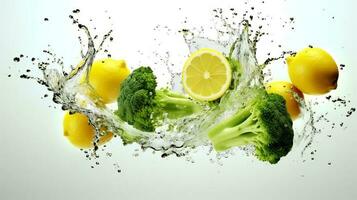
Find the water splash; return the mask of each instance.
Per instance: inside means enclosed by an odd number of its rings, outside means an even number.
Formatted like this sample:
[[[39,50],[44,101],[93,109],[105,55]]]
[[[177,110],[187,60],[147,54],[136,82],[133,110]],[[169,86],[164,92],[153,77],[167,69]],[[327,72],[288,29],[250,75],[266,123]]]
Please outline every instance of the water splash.
[[[128,135],[140,138],[138,142],[142,149],[152,149],[161,153],[162,158],[169,155],[186,156],[193,152],[196,147],[206,147],[209,153],[214,152],[207,137],[207,132],[211,126],[230,116],[243,107],[246,101],[255,97],[251,89],[264,87],[264,80],[263,69],[273,61],[283,59],[286,55],[294,52],[289,51],[283,52],[281,56],[267,59],[263,64],[259,64],[256,57],[256,48],[261,32],[252,35],[249,29],[249,22],[244,20],[237,24],[237,29],[230,25],[223,19],[222,27],[216,29],[218,33],[216,39],[207,38],[196,34],[187,29],[180,30],[190,52],[205,47],[213,48],[222,52],[227,56],[240,61],[242,67],[243,75],[239,79],[237,90],[231,90],[221,100],[221,105],[213,109],[209,106],[200,113],[182,118],[174,121],[167,119],[153,133],[143,132],[132,127],[115,115],[113,110],[101,102],[100,98],[89,83],[88,79],[81,81],[83,76],[88,77],[90,69],[97,53],[101,51],[104,43],[113,31],[106,33],[99,45],[95,47],[93,39],[87,27],[78,23],[80,29],[85,32],[87,37],[86,54],[81,51],[82,62],[69,72],[65,72],[62,61],[56,61],[61,65],[61,69],[48,69],[49,63],[45,62],[39,62],[38,67],[42,73],[42,78],[24,77],[34,79],[53,93],[53,101],[72,113],[80,112],[86,115],[96,131],[96,136],[94,142],[94,153],[98,149],[97,145],[99,138],[108,132],[124,137]],[[312,142],[317,130],[314,124],[315,120],[310,104],[302,99],[298,99],[303,110],[303,114],[298,126],[294,124],[295,135],[294,144],[301,144],[304,152]],[[171,76],[171,88],[177,87],[180,74],[169,71]],[[235,151],[231,150],[224,153],[216,154],[217,158],[225,157]],[[249,154],[253,154],[253,149],[249,146],[241,148]],[[50,52],[44,52],[52,56]]]
[[[224,101],[231,101],[234,106],[229,109],[222,107],[218,109],[211,109],[208,107],[203,112],[196,115],[182,118],[174,121],[167,119],[156,129],[155,133],[150,133],[139,131],[117,117],[111,109],[102,104],[100,98],[89,83],[88,79],[81,81],[83,76],[88,77],[90,69],[96,55],[101,49],[102,45],[109,36],[111,31],[105,35],[98,48],[95,47],[92,36],[85,25],[79,25],[79,28],[85,32],[88,41],[86,53],[81,53],[83,61],[69,72],[65,72],[63,67],[59,69],[48,68],[49,63],[39,63],[39,69],[41,70],[43,77],[35,79],[53,93],[53,101],[61,105],[63,110],[68,110],[72,113],[82,113],[88,116],[90,122],[96,130],[96,136],[94,142],[95,150],[97,150],[97,143],[100,137],[108,131],[123,137],[127,134],[141,138],[138,142],[143,149],[151,149],[161,152],[163,157],[173,154],[177,156],[183,156],[189,154],[191,150],[199,146],[211,146],[206,135],[208,128],[212,126],[212,122],[217,122],[233,113],[242,106],[245,98],[254,98],[249,96],[250,92],[244,92],[244,87],[261,85],[261,78],[257,70],[259,70],[255,56],[253,52],[253,47],[249,40],[248,32],[247,28],[243,29],[241,34],[237,41],[232,44],[236,51],[233,53],[235,58],[240,60],[245,72],[239,87],[243,90],[233,90],[230,94],[225,97]],[[207,45],[207,39],[193,37],[190,43],[186,39],[189,49],[193,51],[197,48],[201,48],[203,44]],[[215,48],[219,45],[226,49],[230,49],[231,47],[227,48],[227,44],[221,44],[217,42],[211,41]]]

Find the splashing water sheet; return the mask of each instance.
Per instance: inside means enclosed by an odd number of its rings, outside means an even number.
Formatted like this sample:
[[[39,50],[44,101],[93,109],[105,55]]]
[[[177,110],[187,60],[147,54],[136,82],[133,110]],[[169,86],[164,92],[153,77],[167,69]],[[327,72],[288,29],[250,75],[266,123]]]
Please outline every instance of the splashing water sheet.
[[[94,147],[90,156],[94,161],[100,148],[97,144],[100,137],[109,132],[121,137],[136,137],[140,138],[137,142],[143,150],[149,149],[160,153],[161,157],[173,156],[184,157],[189,161],[193,161],[192,155],[199,150],[207,152],[208,158],[214,157],[213,162],[222,163],[220,159],[229,157],[237,151],[243,151],[249,156],[254,154],[254,147],[248,146],[236,148],[220,153],[215,152],[207,136],[208,131],[216,124],[227,118],[242,109],[247,101],[255,98],[254,93],[250,92],[254,88],[264,88],[264,84],[271,79],[271,69],[275,62],[284,62],[285,57],[296,53],[290,50],[283,50],[275,57],[269,54],[265,60],[257,60],[257,54],[259,50],[259,42],[261,38],[269,38],[269,33],[265,32],[262,25],[256,26],[255,20],[259,20],[260,24],[269,24],[269,17],[260,13],[254,17],[247,12],[241,13],[234,8],[228,9],[217,8],[211,11],[212,24],[205,27],[197,27],[188,25],[186,16],[182,29],[174,30],[167,26],[161,25],[156,26],[154,30],[160,34],[180,36],[181,40],[176,41],[184,43],[188,50],[187,55],[201,48],[210,48],[215,49],[239,61],[243,72],[236,83],[236,88],[230,91],[218,102],[218,106],[214,108],[206,105],[202,112],[175,120],[164,119],[163,123],[152,132],[144,132],[136,129],[119,118],[115,113],[115,106],[107,106],[103,104],[93,88],[89,83],[88,77],[93,62],[99,53],[109,53],[102,46],[112,39],[111,34],[117,30],[110,30],[106,32],[102,30],[89,30],[85,24],[81,24],[77,18],[80,13],[79,9],[74,10],[70,17],[73,23],[85,37],[79,37],[82,48],[78,50],[81,56],[80,64],[70,63],[70,70],[59,57],[50,50],[42,51],[48,58],[44,60],[32,58],[31,62],[41,73],[40,77],[35,77],[30,70],[19,78],[35,80],[50,91],[54,103],[58,105],[64,110],[74,113],[84,113],[89,119],[89,123],[96,129],[96,135],[93,141]],[[321,104],[311,98],[302,98],[295,96],[299,103],[302,113],[299,119],[294,122],[294,143],[293,150],[288,156],[298,156],[303,163],[310,154],[316,136],[322,132],[321,127],[331,123],[327,113],[320,115],[315,111]],[[159,51],[151,53],[160,61],[154,63],[165,66],[166,73],[154,69],[155,74],[159,76],[168,76],[169,80],[163,86],[182,93],[181,78],[181,72],[176,72],[172,67],[171,56],[176,52],[162,48],[158,45]],[[334,105],[340,104],[346,107],[350,106],[349,100],[327,96],[326,100]],[[284,26],[294,29],[294,17],[281,22]],[[101,32],[105,34],[97,46],[93,40],[99,37],[91,35],[97,32]],[[24,59],[23,55],[13,58],[15,63],[22,64]],[[355,110],[352,108],[347,112],[346,117],[352,115]],[[338,124],[332,123],[332,127],[344,126],[342,122]],[[81,81],[84,74],[87,78],[85,82]],[[205,36],[208,31],[215,36]],[[156,42],[161,43],[160,38],[155,38]],[[119,165],[115,164],[120,172]],[[237,73],[232,76],[239,76]],[[324,125],[319,125],[322,121]],[[135,68],[140,66],[131,66]],[[341,69],[345,66],[341,65]]]

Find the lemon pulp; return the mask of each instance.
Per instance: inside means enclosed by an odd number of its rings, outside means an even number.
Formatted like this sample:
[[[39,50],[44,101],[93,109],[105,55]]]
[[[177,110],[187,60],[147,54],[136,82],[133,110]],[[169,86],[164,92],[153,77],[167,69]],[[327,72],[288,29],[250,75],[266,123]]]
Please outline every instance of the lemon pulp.
[[[184,66],[182,76],[183,82],[183,86],[186,92],[192,97],[198,100],[207,101],[211,101],[220,98],[228,88],[231,82],[232,75],[231,68],[229,63],[223,54],[213,49],[204,48],[198,50],[191,55],[187,60]]]

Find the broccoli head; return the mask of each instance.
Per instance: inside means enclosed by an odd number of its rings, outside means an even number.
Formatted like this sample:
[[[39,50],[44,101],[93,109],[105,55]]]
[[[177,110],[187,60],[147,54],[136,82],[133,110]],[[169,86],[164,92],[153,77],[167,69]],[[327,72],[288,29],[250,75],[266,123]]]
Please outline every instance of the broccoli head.
[[[255,154],[258,159],[263,161],[267,161],[273,164],[277,163],[280,159],[282,157],[288,154],[293,145],[293,139],[294,135],[292,127],[292,121],[286,109],[284,97],[276,94],[267,94],[262,88],[256,97],[252,100],[242,109],[232,116],[217,124],[209,131],[208,135],[216,151],[223,151],[236,146],[241,146],[250,144],[255,147]]]
[[[121,86],[121,92],[118,98],[118,109],[116,113],[120,118],[139,130],[150,132],[154,131],[156,126],[160,124],[164,118],[174,119],[190,115],[202,110],[202,106],[198,104],[184,95],[165,89],[156,90],[157,84],[155,75],[150,67],[140,67],[132,72],[123,82]]]

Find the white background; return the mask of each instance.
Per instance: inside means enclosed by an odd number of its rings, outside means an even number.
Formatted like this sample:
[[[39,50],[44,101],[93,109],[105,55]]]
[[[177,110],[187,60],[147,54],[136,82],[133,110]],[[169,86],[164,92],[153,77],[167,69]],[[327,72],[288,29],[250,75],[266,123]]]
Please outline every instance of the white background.
[[[208,158],[203,154],[197,153],[194,164],[175,157],[162,158],[150,152],[141,153],[137,158],[133,156],[135,146],[123,147],[118,139],[109,143],[109,150],[114,155],[110,158],[104,157],[94,169],[90,167],[93,163],[85,159],[84,154],[70,145],[62,135],[62,120],[63,114],[60,109],[49,108],[50,99],[44,100],[39,98],[47,92],[35,83],[16,78],[28,67],[13,63],[12,58],[21,54],[39,57],[49,42],[58,55],[64,56],[66,62],[72,62],[79,58],[78,34],[67,17],[75,7],[81,9],[80,18],[85,21],[93,18],[97,34],[103,35],[111,26],[114,30],[115,41],[111,45],[112,55],[117,58],[125,58],[129,64],[140,63],[137,59],[137,51],[143,49],[147,52],[153,51],[152,41],[156,34],[152,30],[156,24],[168,25],[177,29],[186,15],[192,24],[209,24],[213,14],[211,10],[217,7],[228,8],[233,7],[240,11],[250,8],[240,1],[154,1],[89,1],[1,0],[0,29],[1,58],[0,63],[1,110],[0,121],[0,200],[52,199],[236,199],[357,199],[357,174],[356,147],[357,137],[356,114],[347,119],[339,112],[323,105],[318,109],[329,110],[334,120],[345,121],[346,128],[328,132],[333,138],[327,138],[325,133],[317,137],[314,147],[317,151],[314,162],[309,160],[304,163],[297,152],[293,152],[278,164],[273,166],[242,155],[238,155],[225,160],[223,166],[210,163]],[[281,42],[284,48],[298,50],[310,44],[322,47],[330,52],[338,63],[346,64],[346,68],[341,74],[338,91],[331,93],[334,95],[347,96],[355,106],[357,101],[355,73],[357,34],[355,9],[357,5],[354,0],[287,0],[265,0],[265,4],[255,1],[248,2],[275,19],[270,27],[271,37]],[[296,18],[296,31],[292,32],[280,30],[279,17],[287,19],[291,16]],[[264,43],[259,47],[264,53],[277,48]],[[275,76],[281,79],[286,79],[286,71],[282,70]],[[113,163],[118,163],[123,173],[117,173]],[[182,47],[183,40],[171,41]],[[43,17],[49,17],[49,22],[43,23]],[[13,74],[13,78],[7,78],[7,74]],[[112,21],[108,20],[106,16],[112,16]]]

